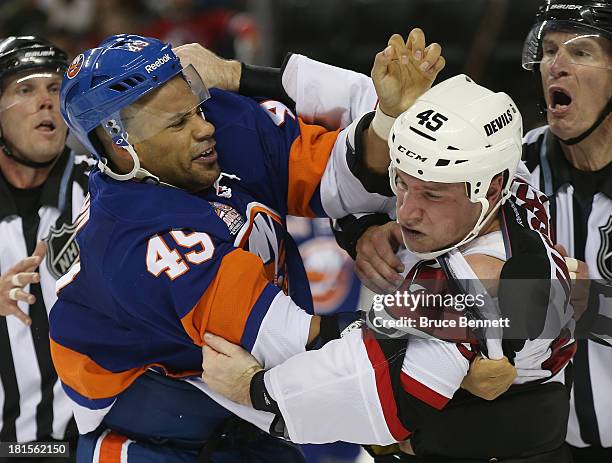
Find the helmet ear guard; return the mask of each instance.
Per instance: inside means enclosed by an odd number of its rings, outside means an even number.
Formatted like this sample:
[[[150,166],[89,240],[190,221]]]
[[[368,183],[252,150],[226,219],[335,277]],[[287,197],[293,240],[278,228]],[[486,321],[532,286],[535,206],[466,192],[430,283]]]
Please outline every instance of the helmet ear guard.
[[[430,259],[440,255],[475,238],[499,206],[505,202],[510,195],[510,185],[522,155],[522,118],[511,98],[503,93],[495,93],[478,85],[465,75],[458,75],[435,86],[419,98],[411,108],[397,118],[388,140],[391,159],[389,170],[391,189],[396,192],[397,169],[424,182],[455,183],[465,183],[469,201],[482,204],[480,216],[472,230],[463,240],[446,249],[425,253],[415,253],[418,257]],[[492,181],[497,175],[507,173],[500,200],[490,207],[487,194]]]

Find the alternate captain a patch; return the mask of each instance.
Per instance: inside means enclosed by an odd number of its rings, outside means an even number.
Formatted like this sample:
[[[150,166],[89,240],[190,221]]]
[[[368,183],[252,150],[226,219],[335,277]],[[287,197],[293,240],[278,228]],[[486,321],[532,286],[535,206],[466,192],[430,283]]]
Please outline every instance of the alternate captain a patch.
[[[612,216],[610,216],[607,223],[601,227],[599,227],[600,239],[600,248],[597,255],[597,266],[601,277],[608,280],[612,280]]]
[[[50,273],[57,279],[63,276],[77,259],[79,255],[79,248],[75,238],[76,224],[69,224],[63,223],[59,229],[52,225],[46,240],[48,248],[47,253],[47,266]]]

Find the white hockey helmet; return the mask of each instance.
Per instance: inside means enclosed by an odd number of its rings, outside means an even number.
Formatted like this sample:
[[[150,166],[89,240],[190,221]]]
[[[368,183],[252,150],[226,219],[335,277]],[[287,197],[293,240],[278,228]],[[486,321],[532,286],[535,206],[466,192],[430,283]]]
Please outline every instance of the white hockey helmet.
[[[471,202],[483,204],[480,217],[469,234],[459,242],[448,248],[427,253],[414,253],[424,259],[434,258],[474,239],[491,216],[510,195],[510,186],[522,154],[522,118],[512,99],[506,93],[496,93],[477,84],[465,75],[457,75],[435,86],[416,100],[412,107],[397,118],[388,139],[391,161],[389,169],[391,188],[396,193],[396,171],[399,170],[424,181],[451,183],[465,182],[468,196]],[[500,201],[490,209],[486,195],[494,176],[507,171]]]

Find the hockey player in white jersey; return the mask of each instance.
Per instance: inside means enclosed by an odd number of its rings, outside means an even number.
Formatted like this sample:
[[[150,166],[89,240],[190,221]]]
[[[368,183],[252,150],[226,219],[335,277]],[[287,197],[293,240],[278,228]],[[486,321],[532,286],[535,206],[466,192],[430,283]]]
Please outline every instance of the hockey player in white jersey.
[[[429,294],[466,294],[465,282],[492,281],[487,295],[499,298],[499,311],[513,322],[529,320],[530,335],[504,337],[498,332],[472,332],[460,341],[448,331],[410,330],[409,338],[381,339],[373,328],[376,324],[352,330],[318,350],[300,354],[266,371],[244,351],[212,335],[205,336],[203,379],[211,388],[233,400],[276,415],[271,431],[282,432],[294,442],[330,442],[338,440],[385,445],[409,439],[416,453],[426,461],[492,461],[492,457],[514,462],[570,462],[565,441],[569,393],[565,386],[565,368],[575,349],[570,332],[572,312],[566,310],[569,298],[569,274],[561,255],[553,249],[546,197],[515,176],[521,153],[522,122],[515,105],[507,95],[494,93],[478,85],[465,76],[457,76],[432,88],[396,121],[389,136],[391,187],[396,194],[396,212],[407,251],[400,255],[407,270],[402,289],[409,289],[417,280]],[[518,374],[510,390],[491,403],[481,400],[460,389],[471,362],[478,354],[500,359],[505,354],[514,364]],[[522,291],[509,291],[508,281],[519,278],[534,280],[533,286]],[[504,421],[504,426],[489,425]],[[423,331],[430,336],[422,340]]]

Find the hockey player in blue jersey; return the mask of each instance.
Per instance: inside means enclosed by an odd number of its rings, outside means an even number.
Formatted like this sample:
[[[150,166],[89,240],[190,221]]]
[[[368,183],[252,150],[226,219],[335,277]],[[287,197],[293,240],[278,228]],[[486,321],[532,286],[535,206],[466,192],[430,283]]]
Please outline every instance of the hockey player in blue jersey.
[[[286,214],[306,216],[345,215],[347,204],[339,199],[338,188],[360,187],[360,182],[347,166],[346,147],[363,146],[363,162],[371,168],[387,168],[386,142],[373,131],[385,125],[384,115],[356,131],[360,119],[344,131],[329,131],[305,124],[283,105],[273,101],[256,101],[214,89],[209,92],[192,67],[183,68],[168,44],[144,37],[119,35],[105,40],[101,45],[78,56],[67,71],[61,92],[62,113],[73,133],[101,161],[90,176],[90,196],[77,222],[81,259],[58,284],[58,301],[50,315],[51,349],[63,386],[71,399],[82,436],[78,461],[195,461],[199,454],[213,454],[211,461],[298,461],[301,457],[286,444],[261,437],[251,448],[235,440],[214,452],[230,413],[212,399],[180,381],[166,387],[184,389],[177,402],[157,396],[135,414],[130,409],[131,399],[145,395],[168,377],[185,378],[201,375],[201,339],[205,331],[218,333],[250,350],[265,364],[273,367],[289,352],[299,353],[319,332],[319,319],[306,313],[312,306],[303,267],[285,225]],[[401,63],[395,58],[392,71],[379,73],[383,81],[380,111],[397,115],[430,85],[436,73],[418,73],[412,61]],[[396,48],[390,46],[386,55],[377,57],[378,65],[386,69]]]

